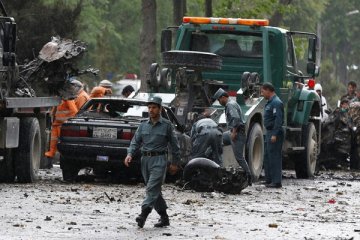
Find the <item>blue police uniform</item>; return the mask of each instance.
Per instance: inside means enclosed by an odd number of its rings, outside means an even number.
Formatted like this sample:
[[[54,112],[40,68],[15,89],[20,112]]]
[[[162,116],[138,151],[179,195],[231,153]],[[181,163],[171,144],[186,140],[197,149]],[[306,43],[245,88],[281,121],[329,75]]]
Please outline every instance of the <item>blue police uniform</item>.
[[[264,166],[266,182],[281,185],[282,175],[282,147],[284,139],[284,134],[282,126],[284,121],[284,107],[282,102],[277,95],[270,98],[265,106],[264,115],[264,125],[266,129],[265,144]],[[276,136],[277,140],[273,144],[271,141],[271,136]]]
[[[203,157],[208,158],[213,161],[222,166],[222,151],[223,153],[222,146],[222,132],[219,128],[216,122],[209,118],[199,119],[193,126],[190,135],[192,143],[191,158]]]
[[[236,159],[240,166],[245,171],[249,178],[251,178],[251,173],[248,165],[245,159],[244,154],[244,147],[246,142],[246,138],[244,122],[242,118],[242,114],[240,106],[233,100],[229,99],[225,107],[225,112],[227,125],[230,130],[225,132],[223,135],[223,139],[224,145],[231,145]],[[231,132],[233,128],[238,132],[235,141],[231,141]]]
[[[167,154],[168,144],[170,144],[173,157],[173,164],[178,164],[180,161],[180,155],[179,144],[175,134],[174,129],[170,121],[167,120],[160,117],[159,121],[153,124],[150,119],[141,123],[134,136],[128,149],[128,155],[133,156],[136,150],[140,148],[142,153],[141,164],[141,170],[146,186],[146,196],[142,204],[142,210],[155,208],[158,213],[165,212],[167,208],[166,203],[161,194],[161,187],[166,175],[167,161]]]

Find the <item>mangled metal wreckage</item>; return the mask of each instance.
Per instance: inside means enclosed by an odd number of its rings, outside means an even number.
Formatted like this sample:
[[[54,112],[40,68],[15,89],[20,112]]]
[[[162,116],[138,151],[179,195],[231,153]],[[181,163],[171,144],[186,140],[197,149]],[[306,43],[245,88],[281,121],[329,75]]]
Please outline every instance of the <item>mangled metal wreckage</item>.
[[[194,158],[188,162],[184,169],[183,174],[183,183],[185,188],[188,187],[196,191],[203,192],[208,192],[217,191],[225,193],[234,194],[238,194],[249,185],[248,184],[246,173],[240,168],[232,168],[234,167],[227,168],[221,167],[216,163],[206,158]]]
[[[73,41],[69,39],[63,39],[59,37],[52,37],[51,41],[44,45],[39,53],[38,57],[24,65],[19,66],[19,80],[14,85],[15,90],[13,94],[18,97],[35,97],[60,96],[65,99],[75,98],[76,94],[75,90],[69,82],[68,80],[72,77],[87,73],[98,74],[98,70],[93,68],[89,68],[81,70],[77,68],[76,64],[86,50],[86,43],[79,41]]]
[[[327,168],[332,168],[342,164],[349,160],[351,169],[359,169],[360,165],[360,102],[355,102],[350,104],[350,107],[348,111],[343,111],[339,108],[329,114],[329,119],[322,125],[322,144],[321,146],[322,150],[319,159],[321,165]]]

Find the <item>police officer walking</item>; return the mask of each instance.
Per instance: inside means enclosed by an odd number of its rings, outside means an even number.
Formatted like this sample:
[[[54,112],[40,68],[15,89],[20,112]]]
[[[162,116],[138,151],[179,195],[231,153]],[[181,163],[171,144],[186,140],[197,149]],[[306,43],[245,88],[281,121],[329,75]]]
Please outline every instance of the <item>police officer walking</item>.
[[[246,172],[248,180],[248,184],[251,185],[252,183],[252,176],[248,165],[245,159],[244,154],[244,148],[246,141],[245,125],[242,118],[242,114],[240,106],[234,101],[230,99],[228,93],[220,87],[211,99],[218,100],[221,105],[225,107],[226,120],[229,130],[223,134],[223,141],[224,145],[232,145],[233,151],[236,159],[242,169]]]
[[[177,139],[171,122],[161,117],[162,106],[161,108],[162,99],[158,97],[151,97],[148,103],[149,120],[142,122],[136,132],[128,149],[128,154],[123,163],[128,167],[136,151],[140,148],[142,154],[141,163],[141,170],[146,186],[146,196],[142,204],[141,213],[136,219],[137,224],[141,228],[143,227],[148,216],[154,207],[160,217],[160,219],[158,223],[153,226],[157,227],[164,227],[170,225],[168,215],[166,211],[167,206],[161,192],[161,187],[166,175],[167,161],[167,152],[168,144],[170,144],[173,158],[173,162],[169,167],[170,174],[175,174],[177,170],[177,165],[180,160],[179,144]]]
[[[282,102],[279,98],[275,93],[275,89],[271,83],[266,82],[262,85],[261,92],[264,98],[268,100],[265,106],[264,115],[264,125],[266,129],[265,144],[264,166],[265,174],[266,187],[275,188],[282,188],[282,147],[284,138],[284,134],[282,126],[284,122],[284,107]]]
[[[207,118],[203,115],[201,115],[198,120],[193,126],[190,134],[192,145],[191,158],[196,158],[201,157],[208,158],[213,161],[217,163],[218,165],[222,166],[222,155],[221,157],[223,151],[222,146],[222,132],[219,128],[217,123],[211,119]]]

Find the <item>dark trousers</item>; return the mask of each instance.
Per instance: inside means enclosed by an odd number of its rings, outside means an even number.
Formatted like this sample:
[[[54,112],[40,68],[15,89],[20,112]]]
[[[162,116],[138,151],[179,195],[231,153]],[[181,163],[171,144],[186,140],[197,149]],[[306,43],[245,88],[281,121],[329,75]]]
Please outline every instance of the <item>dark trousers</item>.
[[[146,196],[142,204],[142,209],[149,208],[154,208],[158,213],[166,210],[167,206],[161,192],[161,187],[165,179],[166,173],[167,164],[167,160],[166,155],[159,155],[161,156],[146,157],[146,156],[142,157],[141,162],[141,169],[142,173],[146,186]]]
[[[231,139],[231,132],[229,131],[227,131],[223,133],[223,142],[225,146],[229,145],[231,144],[236,159],[238,163],[241,167],[247,174],[251,176],[251,173],[248,165],[246,161],[244,156],[244,152],[246,140],[246,135],[244,134],[238,133],[236,138],[233,142]]]
[[[265,178],[267,182],[273,183],[278,184],[276,183],[281,183],[282,179],[282,147],[284,138],[284,134],[276,135],[277,139],[275,143],[271,143],[271,136],[273,135],[271,131],[268,131],[265,137],[265,147],[264,162]]]

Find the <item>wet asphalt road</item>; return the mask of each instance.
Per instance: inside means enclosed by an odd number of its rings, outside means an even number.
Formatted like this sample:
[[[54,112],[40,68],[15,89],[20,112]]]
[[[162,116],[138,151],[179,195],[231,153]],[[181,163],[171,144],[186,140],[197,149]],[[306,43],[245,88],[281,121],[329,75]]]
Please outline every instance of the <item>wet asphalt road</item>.
[[[144,184],[127,185],[98,182],[68,184],[61,182],[61,170],[57,167],[50,170],[40,170],[41,180],[34,184],[0,184],[1,194],[0,193],[1,210],[0,239],[360,239],[360,172],[341,171],[337,172],[323,172],[313,180],[295,180],[293,171],[285,171],[282,189],[268,189],[258,183],[245,189],[240,195],[227,195],[220,193],[202,193],[184,190],[172,184],[165,184],[163,188],[164,196],[168,203],[171,226],[163,229],[154,229],[153,224],[157,222],[158,216],[154,210],[149,217],[144,229],[139,229],[133,219],[139,212],[144,193]]]

